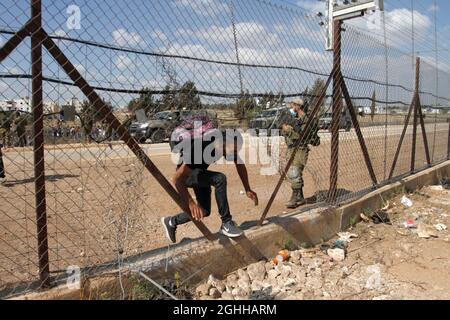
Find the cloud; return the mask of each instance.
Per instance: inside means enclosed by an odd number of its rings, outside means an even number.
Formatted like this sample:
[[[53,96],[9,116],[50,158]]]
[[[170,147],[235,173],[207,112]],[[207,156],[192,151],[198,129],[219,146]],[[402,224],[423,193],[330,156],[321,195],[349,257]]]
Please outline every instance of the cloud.
[[[133,67],[133,61],[128,56],[122,55],[120,55],[116,58],[115,63],[116,67],[121,70],[130,69]]]
[[[439,10],[439,6],[436,4],[432,4],[428,9],[428,11],[435,12],[437,12]]]
[[[297,0],[297,5],[301,7],[306,10],[310,11],[314,13],[320,12],[325,13],[323,12],[327,11],[327,7],[325,2],[323,2],[315,0],[299,0],[298,2]]]
[[[50,35],[53,35],[51,36],[63,37],[67,37],[67,33],[63,30],[62,29],[58,29]]]
[[[138,33],[126,31],[124,28],[120,28],[114,31],[113,31],[112,35],[115,43],[120,46],[125,46],[134,47],[141,44],[143,41],[141,37]]]
[[[189,8],[199,15],[206,16],[214,16],[225,13],[229,11],[229,6],[225,3],[219,1],[213,0],[176,0],[175,3],[178,6],[188,7]]]
[[[430,27],[432,23],[429,17],[415,10],[413,13],[408,9],[404,8],[400,8],[389,11],[385,11],[386,39],[387,38],[388,45],[403,49],[411,46],[412,28],[412,14],[414,16],[414,35],[416,43],[424,42],[428,37]],[[382,13],[378,11],[374,13],[370,13],[365,16],[365,18],[349,20],[348,24],[376,38],[380,41],[384,41],[383,34],[383,26]]]
[[[262,48],[272,46],[279,43],[279,39],[277,34],[268,30],[262,24],[255,22],[241,22],[235,24],[237,40],[240,48]],[[211,45],[224,45],[230,47],[234,47],[234,35],[232,25],[228,26],[211,26],[207,28],[203,28],[198,30],[184,29],[178,29],[176,35],[184,40],[192,40],[194,39],[201,43],[205,42]]]

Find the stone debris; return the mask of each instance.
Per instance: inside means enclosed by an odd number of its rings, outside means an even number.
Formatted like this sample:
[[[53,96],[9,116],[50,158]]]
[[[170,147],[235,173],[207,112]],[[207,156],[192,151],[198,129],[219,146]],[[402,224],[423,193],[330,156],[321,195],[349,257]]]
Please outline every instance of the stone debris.
[[[445,224],[439,223],[440,224],[435,224],[434,226],[437,231],[442,231],[447,230],[447,226]]]
[[[405,195],[400,199],[402,200],[400,200],[402,204],[406,207],[411,207],[413,206],[413,202],[407,197]]]
[[[420,238],[424,238],[427,239],[432,237],[437,238],[438,236],[438,235],[435,228],[429,225],[427,225],[422,223],[418,225],[417,229],[417,233]]]
[[[330,257],[335,261],[343,261],[345,258],[345,250],[338,248],[334,248],[336,249],[328,249],[327,252],[328,256]]]
[[[409,282],[401,278],[397,281],[397,275],[389,271],[395,267],[406,279],[411,269],[421,272],[422,266],[415,268],[406,265],[415,263],[414,257],[421,257],[428,253],[438,257],[445,256],[424,246],[432,240],[423,240],[418,238],[430,239],[439,237],[444,241],[435,241],[433,247],[449,241],[447,226],[449,222],[447,211],[441,207],[426,207],[421,197],[413,194],[414,211],[406,204],[400,204],[400,195],[386,210],[391,210],[391,225],[380,225],[372,219],[372,214],[361,214],[361,218],[366,222],[353,227],[350,232],[339,232],[336,238],[312,248],[288,251],[287,259],[277,260],[276,264],[272,261],[260,261],[239,269],[222,279],[210,275],[206,283],[200,284],[195,291],[197,299],[245,300],[250,299],[258,300],[263,299],[281,300],[286,299],[362,299],[381,300],[402,299],[410,297],[429,298],[428,292],[423,289],[425,284],[418,285],[414,278]],[[446,259],[437,258],[426,260],[430,263],[445,263]],[[446,276],[437,271],[434,276]],[[434,272],[432,267],[423,272]],[[448,193],[447,189],[439,192]]]
[[[443,191],[444,189],[445,188],[441,185],[434,185],[429,187],[430,190],[439,191]]]
[[[357,234],[348,232],[341,232],[337,234],[339,236],[339,240],[346,242],[350,242],[354,239],[352,238],[357,238],[358,236]]]

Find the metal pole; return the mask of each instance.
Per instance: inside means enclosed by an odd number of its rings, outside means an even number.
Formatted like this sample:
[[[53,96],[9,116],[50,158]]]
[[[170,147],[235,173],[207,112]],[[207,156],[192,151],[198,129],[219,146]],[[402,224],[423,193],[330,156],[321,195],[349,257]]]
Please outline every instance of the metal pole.
[[[342,84],[342,90],[346,104],[350,114],[353,125],[355,129],[360,146],[361,147],[365,162],[369,172],[373,184],[374,186],[378,185],[377,180],[370,158],[366,144],[358,122],[357,115],[352,102],[351,98],[344,80],[341,74]]]
[[[409,122],[415,103],[416,96],[414,93],[414,96],[410,106],[409,109],[405,122],[402,133],[400,138],[391,168],[389,175],[389,181],[393,176],[394,172],[401,148],[407,129]]]
[[[426,157],[428,166],[431,166],[431,159],[429,149],[428,140],[424,121],[424,117],[422,111],[419,94],[418,94],[416,105],[417,103],[418,114],[420,122],[422,133],[423,140]]]
[[[417,135],[418,113],[419,88],[419,74],[420,62],[420,58],[417,58],[416,61],[415,83],[415,97],[414,108],[413,129],[412,145],[411,156],[411,165],[410,169],[411,173],[413,173],[415,169],[415,157],[416,149]]]
[[[27,23],[8,40],[0,49],[0,63],[4,62],[3,61],[25,38],[29,35],[32,19],[30,19]]]
[[[448,138],[447,153],[447,160],[450,160],[450,117],[448,117],[447,120],[449,125],[448,130]]]
[[[40,284],[41,288],[48,288],[50,285],[50,277],[48,247],[47,221],[46,206],[45,175],[44,144],[43,117],[43,93],[42,70],[42,46],[40,32],[42,27],[41,4],[41,0],[31,0],[31,10],[33,30],[31,34],[31,51],[32,73],[32,103],[33,125],[33,140],[34,162],[35,186],[35,196],[38,252]]]
[[[341,21],[334,21],[333,47],[334,45],[333,53],[334,51],[333,60],[333,69],[335,72],[333,75],[333,102],[331,128],[331,150],[330,173],[330,184],[329,188],[328,201],[332,203],[336,200],[337,196],[338,170],[339,148],[339,127],[342,108],[342,95],[340,82],[341,80]]]
[[[447,118],[448,126],[448,130],[447,147],[447,160],[450,160],[450,118]]]

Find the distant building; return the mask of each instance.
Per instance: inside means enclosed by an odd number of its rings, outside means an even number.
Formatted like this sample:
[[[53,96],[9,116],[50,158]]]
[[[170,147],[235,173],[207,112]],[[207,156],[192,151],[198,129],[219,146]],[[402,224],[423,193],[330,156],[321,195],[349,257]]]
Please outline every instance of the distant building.
[[[25,98],[15,99],[13,101],[13,109],[14,107],[15,111],[19,111],[24,112],[31,113],[32,109],[31,104],[31,99],[28,97],[23,97]]]
[[[23,98],[10,100],[6,100],[0,101],[0,109],[3,111],[17,111],[31,113],[31,101],[29,97],[25,97]]]
[[[82,103],[81,103],[79,99],[75,97],[73,97],[68,101],[67,101],[66,105],[74,107],[76,112],[79,113],[82,111],[81,108]]]
[[[369,106],[361,106],[359,107],[358,108],[358,112],[362,112],[365,114],[371,114],[372,112],[372,108]],[[384,114],[386,110],[385,106],[380,105],[376,105],[378,106],[375,106],[375,114]]]
[[[0,110],[3,111],[9,111],[13,110],[13,101],[9,100],[2,100],[4,101],[0,101]]]
[[[44,102],[43,105],[44,112],[45,114],[56,113],[60,111],[60,108],[57,103],[50,101],[52,102]]]

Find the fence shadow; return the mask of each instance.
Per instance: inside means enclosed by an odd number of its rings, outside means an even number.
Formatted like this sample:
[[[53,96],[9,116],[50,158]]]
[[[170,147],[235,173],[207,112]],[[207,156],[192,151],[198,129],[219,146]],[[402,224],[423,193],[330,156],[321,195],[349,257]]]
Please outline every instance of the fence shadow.
[[[45,180],[49,182],[54,182],[68,178],[75,178],[79,177],[79,175],[67,174],[57,174],[55,175],[47,175],[45,176]],[[17,185],[27,184],[30,183],[34,183],[35,179],[33,176],[32,178],[28,178],[20,180],[9,180],[3,184],[6,187],[13,187]]]

